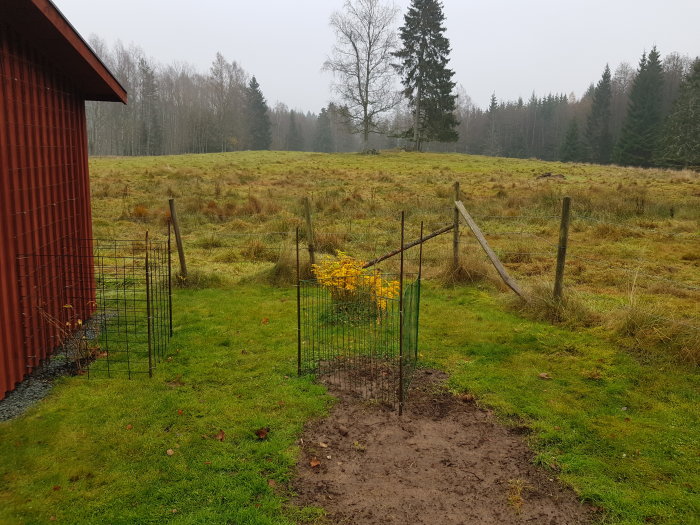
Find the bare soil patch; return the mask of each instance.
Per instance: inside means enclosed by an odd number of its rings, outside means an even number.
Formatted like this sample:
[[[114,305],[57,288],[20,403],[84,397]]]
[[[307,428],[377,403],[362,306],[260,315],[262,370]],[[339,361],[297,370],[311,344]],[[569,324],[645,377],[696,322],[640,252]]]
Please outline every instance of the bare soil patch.
[[[426,370],[417,370],[403,416],[379,403],[369,402],[346,390],[333,392],[339,399],[328,418],[312,423],[305,429],[294,489],[298,495],[295,504],[325,507],[330,522],[341,524],[480,524],[529,523],[558,525],[591,523],[597,515],[594,508],[579,501],[573,491],[556,480],[552,474],[532,465],[533,452],[525,444],[522,433],[501,426],[489,411],[479,408],[469,396],[456,398],[444,388],[445,373]]]

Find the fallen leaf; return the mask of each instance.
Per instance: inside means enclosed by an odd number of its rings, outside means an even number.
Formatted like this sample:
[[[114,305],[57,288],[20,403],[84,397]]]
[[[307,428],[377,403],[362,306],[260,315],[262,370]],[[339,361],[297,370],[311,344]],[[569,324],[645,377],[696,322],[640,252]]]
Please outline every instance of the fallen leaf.
[[[319,446],[323,448],[327,448],[328,446],[328,444],[323,442],[319,442]]]
[[[270,428],[269,427],[265,427],[259,429],[255,431],[255,433],[259,440],[263,440],[267,438],[268,433],[270,432]]]
[[[313,468],[319,467],[321,463],[316,457],[312,457],[309,464]]]
[[[212,462],[210,461],[205,461],[204,463],[208,465],[211,465]]]
[[[169,456],[173,456],[175,452],[173,449],[168,449],[166,452],[167,455]]]
[[[241,353],[243,355],[248,355],[249,353],[248,351],[244,350],[242,350]]]
[[[275,480],[271,479],[267,481],[269,487],[275,487],[277,484]]]
[[[129,430],[133,429],[133,425],[131,424],[127,424],[125,428],[127,429],[125,430]]]
[[[544,372],[538,375],[539,378],[547,380],[552,379],[552,378],[548,373]]]
[[[178,512],[178,511],[177,509],[173,509],[170,511],[174,514]]]
[[[183,415],[184,413],[184,411],[180,409],[178,409],[177,412],[178,415]]]
[[[470,393],[463,393],[458,396],[458,399],[466,403],[474,401],[475,399],[474,395]]]
[[[262,319],[261,324],[265,325],[269,324],[270,319],[266,317]]]
[[[61,486],[57,485],[53,486],[52,489],[53,491],[57,491],[61,490]]]
[[[224,441],[225,437],[225,433],[224,431],[220,429],[220,431],[213,437],[216,439],[222,442]]]
[[[54,515],[50,516],[49,520],[52,521],[56,521],[57,519],[58,518]]]

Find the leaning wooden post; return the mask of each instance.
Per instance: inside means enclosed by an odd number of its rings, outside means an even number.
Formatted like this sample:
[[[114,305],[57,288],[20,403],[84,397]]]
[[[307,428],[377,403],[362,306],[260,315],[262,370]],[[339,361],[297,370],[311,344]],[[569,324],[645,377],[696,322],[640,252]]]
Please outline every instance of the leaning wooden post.
[[[303,199],[307,234],[308,245],[308,249],[311,265],[315,264],[315,251],[313,229],[312,224],[311,205],[310,200],[308,196]]]
[[[454,210],[453,223],[453,269],[456,270],[460,266],[459,255],[459,225],[460,215],[458,209],[455,204]],[[454,201],[460,201],[460,184],[457,180],[454,184]]]
[[[180,266],[180,274],[181,278],[186,279],[187,277],[187,270],[184,251],[183,244],[176,212],[175,203],[174,199],[170,197],[169,204],[172,223],[175,235],[179,258]]]
[[[558,247],[555,279],[553,295],[556,300],[561,301],[563,293],[563,280],[566,254],[568,242],[568,234],[570,219],[570,210],[571,198],[567,196],[563,198],[562,207],[562,212]]]

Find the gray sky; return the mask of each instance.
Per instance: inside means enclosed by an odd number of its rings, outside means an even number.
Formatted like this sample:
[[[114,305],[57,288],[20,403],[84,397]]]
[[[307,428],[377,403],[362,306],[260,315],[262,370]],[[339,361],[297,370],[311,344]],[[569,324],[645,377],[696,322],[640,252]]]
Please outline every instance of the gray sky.
[[[538,94],[574,92],[579,97],[590,83],[599,79],[606,62],[614,69],[622,61],[630,62],[635,68],[643,51],[656,44],[662,56],[672,51],[693,56],[700,55],[700,1],[696,0],[503,0],[478,1],[444,0],[447,33],[452,45],[451,66],[456,71],[455,80],[464,87],[477,106],[486,107],[493,91],[499,99],[528,98],[533,90]],[[249,73],[256,76],[269,103],[283,102],[294,109],[317,111],[331,99],[329,74],[320,71],[321,66],[335,39],[327,23],[331,13],[343,6],[343,0],[53,0],[85,39],[93,32],[112,45],[117,39],[141,46],[147,55],[161,63],[189,62],[202,72],[206,71],[218,50],[230,61],[235,60]],[[397,0],[400,24],[409,0]]]

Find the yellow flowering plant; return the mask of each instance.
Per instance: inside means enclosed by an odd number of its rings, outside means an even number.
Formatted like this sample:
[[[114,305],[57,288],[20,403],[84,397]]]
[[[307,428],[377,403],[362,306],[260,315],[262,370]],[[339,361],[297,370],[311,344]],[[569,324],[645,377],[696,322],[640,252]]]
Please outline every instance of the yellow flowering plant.
[[[399,282],[395,280],[389,281],[383,279],[379,270],[368,270],[363,268],[365,263],[348,255],[341,251],[337,251],[335,258],[326,260],[318,264],[312,265],[312,271],[319,284],[328,289],[334,303],[355,303],[360,301],[363,296],[369,295],[371,302],[379,311],[387,310],[388,300],[398,296],[399,292]]]

